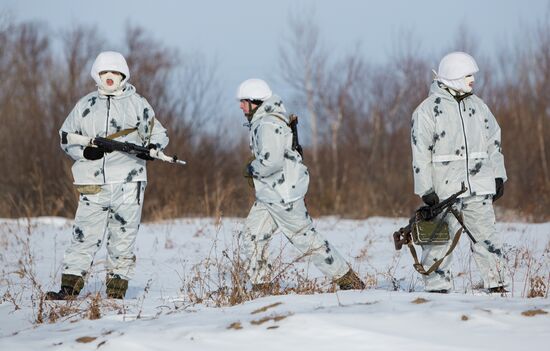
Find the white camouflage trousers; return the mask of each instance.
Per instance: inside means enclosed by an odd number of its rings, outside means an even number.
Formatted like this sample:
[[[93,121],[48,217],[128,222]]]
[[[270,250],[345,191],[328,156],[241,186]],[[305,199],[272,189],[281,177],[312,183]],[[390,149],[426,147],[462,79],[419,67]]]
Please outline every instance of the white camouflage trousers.
[[[268,244],[276,230],[279,229],[296,248],[300,253],[308,256],[313,264],[324,274],[331,279],[336,279],[344,275],[349,270],[349,266],[337,250],[315,230],[314,226],[305,206],[304,200],[302,199],[286,204],[269,204],[256,200],[244,224],[244,228],[241,234],[243,242],[243,252],[248,260],[248,271],[252,284],[268,283],[271,275],[271,267],[268,263]]]
[[[79,202],[74,224],[71,243],[64,256],[63,265],[63,273],[81,276],[85,276],[90,269],[95,255],[102,245],[106,233],[107,235],[106,246],[108,254],[106,264],[107,274],[111,276],[117,275],[126,280],[131,279],[134,273],[136,258],[134,251],[135,244],[141,218],[142,207],[146,182],[142,181],[101,185],[100,193],[92,195],[80,195]]]
[[[471,243],[474,260],[480,272],[485,288],[490,288],[508,285],[505,277],[502,247],[495,225],[495,217],[491,195],[472,196],[461,199],[454,207],[462,214],[464,223],[476,241],[476,244]],[[452,275],[450,269],[453,252],[442,262],[437,270],[427,276],[423,276],[426,291],[435,290],[452,290]],[[445,255],[460,225],[453,215],[449,213],[446,221],[449,227],[451,239],[447,245],[428,245],[422,246],[422,264],[427,269],[436,261]],[[470,240],[463,230],[461,240]]]

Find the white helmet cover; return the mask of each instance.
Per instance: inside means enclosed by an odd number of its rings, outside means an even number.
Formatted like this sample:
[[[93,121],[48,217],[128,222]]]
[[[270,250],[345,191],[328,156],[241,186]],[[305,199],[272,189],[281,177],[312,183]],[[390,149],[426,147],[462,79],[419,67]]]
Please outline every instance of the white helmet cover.
[[[272,91],[269,86],[264,80],[260,79],[253,78],[244,81],[238,87],[236,96],[238,100],[259,100],[264,101],[268,99],[273,95]]]
[[[100,78],[99,73],[103,71],[114,71],[122,73],[124,77],[121,83],[121,87],[127,82],[130,77],[129,69],[126,61],[123,55],[117,52],[111,51],[106,51],[100,53],[95,60],[93,64],[90,72],[92,77],[95,81],[98,86],[101,86],[102,83]]]
[[[467,91],[468,89],[464,81],[465,77],[473,74],[479,71],[479,69],[475,60],[471,55],[463,52],[452,52],[443,57],[440,62],[437,74],[437,79],[450,88],[460,91]]]
[[[452,52],[443,57],[439,65],[438,73],[438,77],[443,78],[448,80],[452,80],[464,78],[465,76],[473,74],[479,71],[477,64],[473,57],[466,53],[462,52]]]

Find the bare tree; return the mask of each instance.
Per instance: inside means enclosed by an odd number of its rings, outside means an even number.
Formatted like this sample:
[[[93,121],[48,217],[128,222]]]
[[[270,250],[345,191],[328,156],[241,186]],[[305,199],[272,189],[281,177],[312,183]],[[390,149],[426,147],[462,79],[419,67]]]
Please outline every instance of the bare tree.
[[[362,90],[361,85],[364,83],[368,76],[365,70],[365,64],[359,54],[353,53],[334,65],[330,71],[326,73],[327,78],[318,91],[320,105],[324,117],[322,121],[327,121],[330,135],[331,165],[330,189],[324,189],[330,193],[333,205],[332,210],[338,212],[341,210],[342,198],[341,186],[347,182],[348,178],[348,169],[354,161],[348,157],[344,158],[342,163],[340,157],[340,145],[341,131],[343,123],[347,123],[350,118],[354,114],[356,106],[355,101],[363,101],[364,97],[356,93]]]
[[[418,204],[418,198],[412,194],[410,139],[410,121],[413,110],[428,95],[431,73],[443,53],[429,56],[410,30],[405,30],[395,39],[395,49],[384,63],[369,62],[369,55],[357,50],[337,57],[322,48],[319,27],[309,18],[303,19],[293,16],[290,21],[286,39],[280,47],[280,75],[292,91],[289,95],[305,103],[311,134],[306,150],[306,162],[312,162],[314,175],[308,196],[310,209],[318,213],[360,217],[372,215],[405,215]],[[0,116],[3,126],[0,133],[1,162],[9,169],[0,180],[0,216],[72,215],[76,204],[70,169],[72,162],[60,151],[57,129],[79,98],[96,87],[89,75],[90,65],[100,50],[113,48],[93,27],[76,26],[55,34],[40,24],[14,21],[0,15]],[[249,150],[243,134],[227,132],[227,127],[217,119],[226,115],[220,93],[215,62],[195,53],[181,53],[152,38],[143,28],[128,25],[126,37],[120,46],[129,63],[132,74],[131,81],[150,102],[162,123],[168,127],[171,150],[190,162],[183,169],[153,161],[148,168],[149,182],[143,216],[150,219],[196,215],[244,215],[254,194],[242,177],[241,166]],[[515,41],[492,58],[481,56],[482,95],[501,124],[503,146],[509,180],[506,184],[506,196],[498,202],[498,206],[512,209],[536,219],[547,220],[550,203],[550,59],[550,21],[548,17],[536,26],[528,26]],[[460,28],[451,50],[467,50],[478,59],[480,52],[473,35]]]
[[[289,32],[284,39],[279,51],[280,51],[279,66],[283,80],[294,89],[296,93],[302,97],[302,101],[306,101],[306,105],[309,119],[309,123],[311,130],[311,153],[313,161],[313,165],[316,174],[320,175],[319,145],[320,146],[319,118],[317,110],[318,100],[318,90],[324,78],[327,55],[321,45],[320,40],[320,35],[318,27],[311,18],[312,16],[304,17],[297,14],[290,14],[289,19],[288,27]],[[324,182],[321,176],[317,177],[320,189],[324,189]]]
[[[147,98],[160,116],[168,116],[167,112],[173,109],[174,101],[171,99],[172,95],[170,92],[173,70],[181,63],[179,53],[175,50],[167,47],[147,34],[143,28],[129,24],[126,28],[124,43],[126,48],[125,53],[126,59],[131,71],[136,73],[131,76],[132,83],[140,93],[142,95]]]

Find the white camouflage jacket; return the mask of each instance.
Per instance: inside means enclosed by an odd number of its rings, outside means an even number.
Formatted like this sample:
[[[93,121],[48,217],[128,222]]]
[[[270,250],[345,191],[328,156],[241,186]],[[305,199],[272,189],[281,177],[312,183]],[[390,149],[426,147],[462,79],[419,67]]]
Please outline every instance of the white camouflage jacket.
[[[431,87],[429,97],[422,102],[414,112],[412,117],[411,138],[412,154],[413,158],[414,190],[420,197],[434,190],[441,200],[460,190],[462,182],[469,190],[460,197],[495,194],[495,178],[507,179],[501,147],[501,133],[499,125],[486,104],[475,95],[471,95],[458,102],[439,82],[435,81]]]
[[[267,203],[288,203],[293,202],[304,197],[307,191],[309,183],[309,173],[306,166],[302,163],[302,158],[298,152],[292,149],[292,131],[288,125],[289,119],[281,99],[274,95],[262,104],[253,116],[249,125],[250,131],[249,136],[250,148],[255,159],[251,162],[251,166],[256,194],[256,198]]]
[[[123,93],[118,96],[105,96],[95,91],[80,99],[66,119],[59,132],[61,137],[62,132],[73,133],[93,137],[105,137],[124,129],[137,128],[137,130],[127,135],[114,139],[122,142],[126,141],[140,145],[156,144],[159,149],[163,150],[167,145],[169,140],[165,129],[155,117],[153,110],[146,99],[137,94],[135,89],[132,85],[127,83]],[[84,158],[83,153],[84,146],[78,145],[65,145],[62,138],[61,147],[75,162],[71,168],[75,185],[99,184],[97,185],[147,180],[146,169],[146,161],[131,155],[117,151],[106,153],[104,157],[98,160],[88,160]]]

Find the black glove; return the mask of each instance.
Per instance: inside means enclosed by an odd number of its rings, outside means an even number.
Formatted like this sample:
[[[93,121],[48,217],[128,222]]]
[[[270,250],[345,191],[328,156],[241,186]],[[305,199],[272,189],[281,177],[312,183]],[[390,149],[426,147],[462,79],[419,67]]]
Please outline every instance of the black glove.
[[[246,168],[246,172],[248,175],[247,177],[253,178],[254,170],[254,169],[251,164],[252,163],[249,163]]]
[[[247,179],[248,185],[252,188],[254,188],[253,173],[253,168],[251,165],[252,161],[255,159],[253,156],[249,158],[243,169],[243,176]]]
[[[136,154],[136,157],[148,161],[153,161],[156,159],[152,157],[151,158],[150,153],[139,153],[141,154]],[[147,147],[149,150],[154,149],[156,150],[157,148],[158,147],[154,144],[149,144]]]
[[[89,146],[84,148],[83,155],[87,160],[97,160],[103,158],[105,152],[107,151],[100,147],[91,147]]]
[[[433,206],[439,203],[439,198],[435,192],[431,192],[427,194],[423,196],[422,195],[422,199],[425,204],[429,206]]]
[[[496,192],[494,196],[493,197],[493,202],[497,200],[501,197],[503,196],[504,190],[504,182],[502,178],[496,178],[495,180],[496,188]]]

